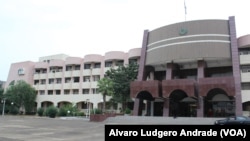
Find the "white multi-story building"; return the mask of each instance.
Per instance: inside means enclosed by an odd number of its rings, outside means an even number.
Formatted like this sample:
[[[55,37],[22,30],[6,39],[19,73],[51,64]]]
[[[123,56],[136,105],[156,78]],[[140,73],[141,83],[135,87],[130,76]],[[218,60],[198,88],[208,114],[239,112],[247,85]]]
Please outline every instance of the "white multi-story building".
[[[7,81],[6,82],[6,88],[10,85],[14,83],[19,80],[24,80],[35,88],[37,92],[37,97],[36,102],[37,108],[42,107],[47,107],[52,104],[55,106],[60,107],[65,104],[69,103],[76,104],[79,109],[87,111],[89,104],[91,108],[101,108],[103,99],[102,94],[98,92],[97,81],[104,77],[105,72],[111,68],[115,68],[121,65],[125,65],[131,62],[139,62],[141,52],[141,48],[134,48],[127,52],[115,51],[107,52],[104,56],[95,54],[91,54],[87,55],[82,58],[78,57],[73,57],[63,54],[40,57],[38,62],[30,62],[32,61],[20,62],[11,64]],[[120,107],[115,107],[115,111]],[[107,97],[107,101],[111,98]]]

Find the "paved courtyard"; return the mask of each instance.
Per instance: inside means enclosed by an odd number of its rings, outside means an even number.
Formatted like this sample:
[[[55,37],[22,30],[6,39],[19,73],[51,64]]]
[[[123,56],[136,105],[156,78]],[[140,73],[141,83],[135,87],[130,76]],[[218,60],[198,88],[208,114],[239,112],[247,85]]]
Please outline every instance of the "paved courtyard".
[[[104,141],[104,128],[106,124],[213,124],[215,119],[211,118],[210,119],[200,118],[178,118],[174,119],[170,117],[166,118],[160,117],[143,117],[123,116],[119,116],[114,118],[110,118],[103,122],[89,122],[89,120],[85,118],[53,118],[33,116],[0,116],[0,141]]]
[[[89,122],[88,120],[84,119],[66,119],[54,118],[56,119],[51,118],[43,117],[45,118],[36,117],[8,116],[0,117],[0,141],[104,141],[104,124],[102,123]]]

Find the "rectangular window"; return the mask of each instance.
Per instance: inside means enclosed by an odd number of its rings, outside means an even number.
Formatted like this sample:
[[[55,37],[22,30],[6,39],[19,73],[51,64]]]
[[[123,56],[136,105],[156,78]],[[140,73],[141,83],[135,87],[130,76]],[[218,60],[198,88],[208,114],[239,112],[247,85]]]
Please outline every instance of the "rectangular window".
[[[250,54],[250,48],[240,48],[239,51],[239,55],[246,55]]]
[[[62,67],[50,67],[50,72],[54,73],[58,72],[62,72]]]
[[[61,90],[56,90],[56,95],[60,95],[61,94]]]
[[[66,71],[72,71],[72,66],[66,66]]]
[[[71,79],[72,78],[67,77],[66,79],[65,77],[65,83],[70,83]]]
[[[42,73],[47,73],[47,69],[42,69]]]
[[[40,70],[36,69],[35,72],[35,74],[40,74]]]
[[[43,90],[39,90],[39,94],[42,95],[46,94],[45,93],[45,91]]]
[[[48,95],[53,95],[53,90],[48,90]]]
[[[79,90],[77,89],[73,89],[73,94],[79,94]]]
[[[56,82],[57,84],[61,84],[61,80],[63,79],[60,78],[56,78]]]
[[[108,61],[106,62],[105,63],[105,67],[112,67],[112,61]]]
[[[76,65],[75,68],[75,70],[80,70],[80,65]]]
[[[42,79],[41,82],[41,84],[46,84],[46,80],[44,79]]]
[[[84,64],[84,69],[90,69],[91,68],[91,64]]]
[[[66,89],[64,91],[65,96],[66,95],[70,94],[70,90]]]
[[[250,83],[241,83],[242,90],[250,90]]]
[[[74,79],[74,83],[78,83],[80,80],[79,79],[81,78],[77,77],[72,78]]]
[[[53,84],[54,80],[55,79],[49,79],[49,84]]]
[[[90,76],[84,76],[83,78],[83,82],[90,82]]]
[[[18,75],[24,75],[25,74],[24,69],[25,68],[19,68],[18,71]]]
[[[101,68],[101,63],[95,63],[94,66],[94,68]]]
[[[137,59],[129,59],[129,64],[133,64],[133,63],[137,64]]]
[[[56,67],[50,67],[50,72],[55,73],[56,71]]]
[[[34,85],[38,85],[39,84],[39,80],[34,80]]]
[[[116,61],[116,66],[123,66],[124,62],[123,60],[120,60]]]
[[[82,92],[84,94],[89,94],[89,89],[83,89]]]
[[[62,72],[63,68],[61,67],[57,67],[56,70],[56,72]]]
[[[97,81],[100,80],[100,75],[93,75],[93,81]]]
[[[244,65],[240,66],[241,68],[241,72],[244,73],[250,72],[250,65]]]

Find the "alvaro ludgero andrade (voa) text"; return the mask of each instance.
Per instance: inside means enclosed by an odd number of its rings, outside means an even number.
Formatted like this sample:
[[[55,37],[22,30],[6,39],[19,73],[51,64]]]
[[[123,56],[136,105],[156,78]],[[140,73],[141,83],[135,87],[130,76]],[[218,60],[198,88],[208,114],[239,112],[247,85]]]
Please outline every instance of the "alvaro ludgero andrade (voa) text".
[[[146,137],[155,137],[160,138],[167,137],[171,137],[179,136],[177,137],[186,136],[199,136],[203,137],[204,136],[211,137],[215,137],[219,135],[222,138],[226,136],[237,136],[246,137],[246,130],[244,129],[222,129],[218,131],[216,130],[210,129],[203,131],[205,130],[194,129],[192,130],[182,129],[178,131],[174,130],[170,131],[154,129],[155,130],[148,130],[142,129],[135,131],[121,131],[118,129],[111,129],[108,135],[108,136],[112,137],[111,136],[127,137],[125,136],[131,137],[135,136]]]

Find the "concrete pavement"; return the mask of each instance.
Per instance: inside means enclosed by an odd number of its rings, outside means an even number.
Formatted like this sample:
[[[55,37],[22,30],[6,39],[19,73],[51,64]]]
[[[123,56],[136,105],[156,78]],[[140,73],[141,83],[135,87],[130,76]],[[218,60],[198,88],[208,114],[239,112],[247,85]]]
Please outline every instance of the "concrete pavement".
[[[216,118],[189,118],[179,117],[175,119],[168,117],[148,117],[126,116],[121,116],[113,117],[108,119],[103,122],[91,122],[86,118],[77,118],[73,117],[61,118],[53,118],[33,116],[5,116],[0,118],[0,141],[104,141],[104,129],[105,125],[120,124],[167,124],[165,125],[172,124],[212,124]]]

